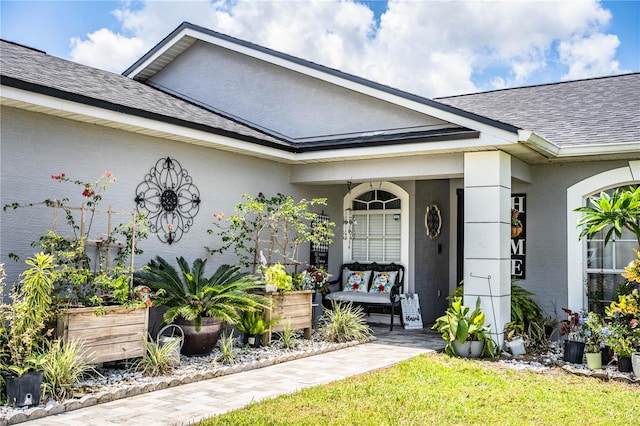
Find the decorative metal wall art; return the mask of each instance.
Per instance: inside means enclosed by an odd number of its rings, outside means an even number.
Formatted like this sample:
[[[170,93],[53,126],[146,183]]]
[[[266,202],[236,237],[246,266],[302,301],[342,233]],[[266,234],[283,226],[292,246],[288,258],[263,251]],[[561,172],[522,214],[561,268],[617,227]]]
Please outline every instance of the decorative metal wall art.
[[[157,234],[160,241],[170,244],[179,241],[184,233],[188,232],[193,223],[193,219],[198,213],[201,200],[198,188],[192,183],[192,179],[187,170],[183,169],[178,161],[169,157],[159,159],[136,189],[136,208],[139,212],[144,210],[148,212],[147,221],[151,231]]]

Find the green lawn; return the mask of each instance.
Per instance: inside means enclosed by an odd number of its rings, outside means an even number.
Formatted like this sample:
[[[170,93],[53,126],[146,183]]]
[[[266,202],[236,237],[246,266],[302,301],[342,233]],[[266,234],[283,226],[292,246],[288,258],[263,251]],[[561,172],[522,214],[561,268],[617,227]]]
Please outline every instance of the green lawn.
[[[640,386],[574,376],[556,370],[552,373],[539,373],[498,368],[490,363],[453,358],[440,354],[429,354],[403,362],[391,368],[282,396],[272,400],[251,404],[245,408],[203,421],[199,425],[377,425],[485,425],[640,425]]]

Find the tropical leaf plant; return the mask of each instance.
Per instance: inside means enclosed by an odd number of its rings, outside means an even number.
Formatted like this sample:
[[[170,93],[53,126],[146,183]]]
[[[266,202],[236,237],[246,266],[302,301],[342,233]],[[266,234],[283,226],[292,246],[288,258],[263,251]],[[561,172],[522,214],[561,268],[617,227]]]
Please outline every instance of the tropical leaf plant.
[[[622,230],[625,228],[631,231],[636,237],[640,246],[640,187],[636,188],[631,187],[628,189],[617,188],[612,195],[602,192],[598,196],[590,197],[589,202],[590,206],[581,207],[573,210],[583,214],[577,222],[578,227],[584,226],[580,234],[580,239],[586,237],[592,237],[601,232],[604,232],[604,245],[608,243],[614,234],[619,238],[622,236]]]
[[[204,275],[206,259],[195,259],[191,267],[183,257],[177,258],[180,272],[160,256],[156,256],[142,271],[136,272],[135,277],[137,283],[148,286],[155,294],[154,305],[165,305],[169,307],[164,316],[164,320],[168,323],[172,323],[178,316],[195,323],[196,331],[200,329],[203,317],[213,317],[234,325],[239,319],[239,311],[254,311],[269,308],[269,301],[263,297],[251,292],[262,288],[262,284],[255,277],[240,271],[239,266],[220,265],[214,274],[207,279]]]
[[[496,344],[489,336],[491,331],[490,326],[484,324],[485,320],[485,315],[480,306],[480,298],[477,299],[475,310],[470,313],[470,307],[462,305],[463,299],[458,296],[452,300],[451,305],[442,317],[437,318],[432,328],[440,332],[446,343],[445,352],[450,355],[458,355],[453,346],[454,341],[464,342],[467,341],[484,341],[483,355],[491,357],[495,356]]]

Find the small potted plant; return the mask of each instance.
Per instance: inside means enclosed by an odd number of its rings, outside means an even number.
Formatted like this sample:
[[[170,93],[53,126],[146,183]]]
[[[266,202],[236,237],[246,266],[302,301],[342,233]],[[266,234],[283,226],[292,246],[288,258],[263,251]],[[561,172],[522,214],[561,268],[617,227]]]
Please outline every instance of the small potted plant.
[[[505,347],[515,356],[523,355],[526,353],[525,342],[526,335],[524,329],[524,325],[514,322],[510,322],[505,325],[504,331],[505,343]]]
[[[567,319],[561,321],[560,326],[560,334],[567,337],[564,343],[564,348],[563,361],[576,364],[581,364],[583,360],[585,344],[580,334],[582,320],[582,316],[580,312],[575,312],[567,308],[561,308],[568,315]]]
[[[611,335],[609,328],[605,326],[601,317],[596,312],[590,312],[580,320],[582,321],[580,332],[585,344],[587,367],[592,370],[602,368],[602,355],[601,351],[604,347]]]
[[[432,328],[438,330],[446,342],[445,352],[451,355],[472,358],[483,356],[494,357],[496,350],[496,345],[489,335],[491,331],[489,326],[484,324],[485,316],[484,312],[480,308],[480,298],[477,299],[475,310],[470,313],[470,308],[462,304],[462,298],[455,297],[444,315],[438,318]]]
[[[328,294],[329,290],[329,279],[332,275],[326,272],[323,268],[319,268],[314,266],[308,266],[305,271],[303,271],[301,279],[302,286],[302,290],[307,290],[320,291],[321,294],[324,295]]]
[[[241,312],[240,317],[235,326],[244,335],[243,340],[244,344],[254,347],[260,347],[262,343],[262,335],[266,332],[268,328],[277,323],[279,319],[277,318],[266,320],[263,313],[258,311],[248,311],[246,312]]]

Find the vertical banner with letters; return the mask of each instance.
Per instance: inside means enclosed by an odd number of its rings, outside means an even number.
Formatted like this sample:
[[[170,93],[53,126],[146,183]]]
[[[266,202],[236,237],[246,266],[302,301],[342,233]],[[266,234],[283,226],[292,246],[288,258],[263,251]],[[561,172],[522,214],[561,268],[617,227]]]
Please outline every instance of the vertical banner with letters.
[[[527,231],[526,220],[526,194],[511,194],[512,221],[511,244],[511,274],[513,278],[521,279],[525,279],[526,236]]]

